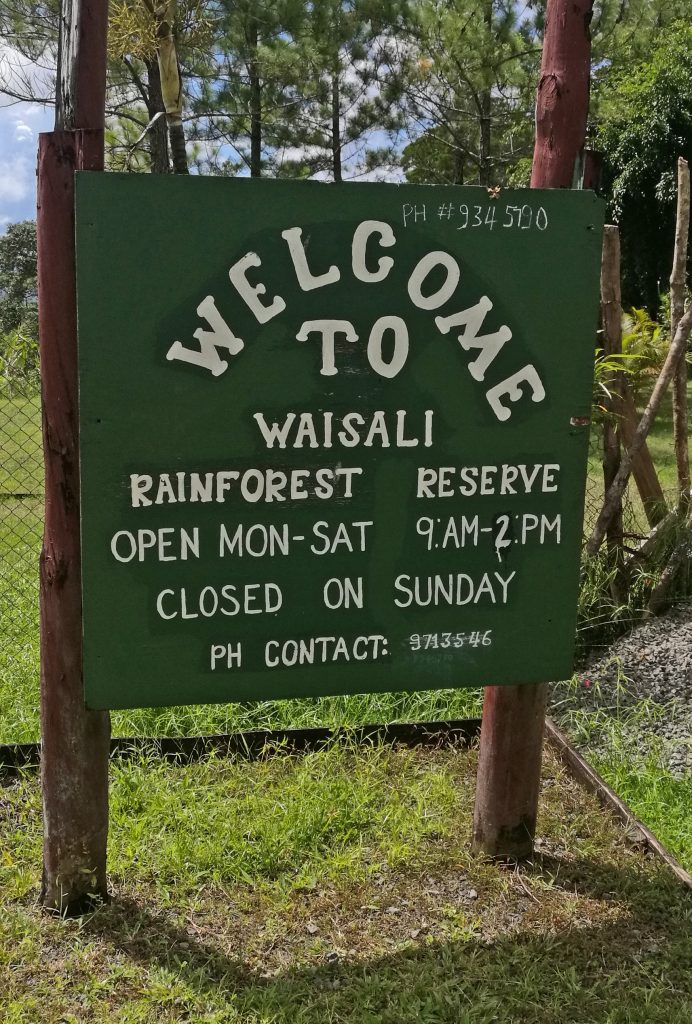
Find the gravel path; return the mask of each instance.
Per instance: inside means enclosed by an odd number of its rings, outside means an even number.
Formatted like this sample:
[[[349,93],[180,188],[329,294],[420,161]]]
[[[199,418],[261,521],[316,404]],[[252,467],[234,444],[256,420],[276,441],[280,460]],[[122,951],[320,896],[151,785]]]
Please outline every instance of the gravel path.
[[[567,683],[554,684],[551,699],[551,714],[564,725],[570,713],[580,710],[599,711],[616,720],[636,715],[635,735],[628,737],[643,754],[654,744],[660,745],[663,758],[673,773],[682,774],[692,771],[692,604],[673,609],[666,615],[642,624],[616,642],[605,654],[593,660],[584,672],[577,676],[578,685]]]

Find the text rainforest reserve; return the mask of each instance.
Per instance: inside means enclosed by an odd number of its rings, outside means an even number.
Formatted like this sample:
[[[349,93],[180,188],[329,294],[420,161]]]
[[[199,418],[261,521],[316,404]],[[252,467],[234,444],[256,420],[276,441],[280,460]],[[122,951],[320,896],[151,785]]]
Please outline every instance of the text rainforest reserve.
[[[193,336],[199,344],[199,350],[189,349],[176,340],[167,351],[167,359],[186,362],[208,370],[215,377],[224,374],[230,363],[218,354],[222,348],[235,357],[244,349],[244,341],[235,335],[218,310],[213,296],[207,295],[197,307],[197,314],[209,325],[194,331]],[[464,351],[477,350],[479,354],[467,367],[474,380],[482,382],[495,358],[512,336],[510,328],[503,324],[495,333],[478,334],[493,304],[488,296],[481,296],[477,304],[447,316],[435,316],[435,324],[442,335],[462,327],[457,339]],[[420,259],[409,276],[407,288],[410,300],[419,310],[434,311],[452,299],[461,275],[459,264],[449,253],[435,249]],[[409,349],[408,329],[404,320],[397,316],[382,316],[375,321],[368,337],[367,356],[371,368],[382,377],[394,378],[405,365]],[[379,247],[390,248],[396,244],[395,232],[387,222],[365,219],[355,229],[352,240],[351,269],[356,280],[369,284],[376,284],[386,279],[394,264],[392,256],[379,256],[376,270],[369,269],[366,262],[368,243],[376,235]],[[247,277],[249,270],[263,266],[260,257],[252,251],[242,256],[229,270],[230,281],[260,325],[265,324],[286,309],[286,302],[278,294],[265,304],[260,298],[268,292],[265,284],[251,282]],[[486,391],[486,398],[498,420],[505,421],[511,417],[511,406],[503,402],[515,403],[525,395],[522,384],[529,388],[533,403],[540,403],[545,397],[544,386],[534,366],[528,364]],[[295,340],[305,343],[312,334],[321,335],[322,359],[320,373],[324,376],[336,376],[335,341],[338,334],[353,344],[359,339],[349,320],[325,318],[303,321]],[[280,233],[287,244],[299,286],[305,293],[339,282],[342,273],[335,264],[322,273],[315,275],[308,265],[301,227],[291,227]],[[423,295],[423,285],[435,268],[442,268],[446,278],[438,289],[429,295]],[[387,332],[393,333],[393,352],[387,362],[383,355],[383,340]]]

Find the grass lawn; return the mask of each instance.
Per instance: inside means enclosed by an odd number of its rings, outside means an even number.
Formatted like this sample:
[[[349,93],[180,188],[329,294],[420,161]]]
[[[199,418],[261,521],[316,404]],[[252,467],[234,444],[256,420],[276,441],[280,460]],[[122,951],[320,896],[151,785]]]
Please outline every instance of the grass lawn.
[[[521,870],[490,865],[468,853],[476,754],[461,750],[415,751],[374,747],[356,751],[340,745],[320,754],[272,758],[252,764],[212,759],[184,767],[144,761],[112,763],[111,905],[75,922],[46,918],[36,908],[40,858],[40,799],[37,778],[31,774],[3,787],[0,809],[0,1016],[4,1024],[171,1024],[492,1024],[687,1024],[692,1017],[692,900],[659,863],[624,842],[620,827],[547,756],[544,772],[537,857]]]
[[[556,704],[552,709],[552,716],[578,747],[585,749],[587,759],[608,782],[641,820],[645,822],[681,863],[692,873],[692,773],[674,776],[666,766],[662,740],[653,727],[656,721],[672,721],[675,713],[675,704],[667,706],[645,699],[630,707],[589,708],[569,699],[569,691],[581,686],[577,678],[554,688]]]
[[[480,712],[481,696],[475,689],[414,694],[393,694],[262,703],[188,707],[118,712],[113,715],[114,735],[195,735],[265,727],[356,724],[366,722],[477,716]],[[0,505],[0,743],[32,741],[38,738],[38,666],[37,564],[41,529],[41,503],[21,498]],[[637,723],[615,722],[620,738],[596,766],[684,864],[692,871],[692,841],[688,807],[692,805],[692,779],[675,779],[659,765],[654,752],[644,760],[627,738]],[[39,416],[37,400],[0,400],[0,430],[3,464],[0,492],[35,493],[40,486]],[[665,486],[674,488],[674,467],[669,401],[657,422],[650,444]],[[590,490],[600,486],[600,464],[593,461],[590,466]]]

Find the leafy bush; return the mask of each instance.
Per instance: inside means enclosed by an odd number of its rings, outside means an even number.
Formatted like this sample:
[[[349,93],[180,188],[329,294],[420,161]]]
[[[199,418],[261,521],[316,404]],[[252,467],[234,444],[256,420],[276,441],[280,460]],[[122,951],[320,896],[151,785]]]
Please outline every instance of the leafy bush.
[[[622,330],[622,348],[623,356],[628,357],[628,365],[629,381],[636,398],[640,397],[652,373],[658,374],[664,362],[669,346],[669,339],[659,323],[652,319],[644,309],[632,308],[630,312],[623,315]]]
[[[692,25],[687,18],[669,26],[659,33],[649,55],[641,62],[627,64],[614,78],[602,98],[602,120],[595,145],[605,153],[603,189],[609,203],[609,215],[621,230],[624,302],[645,306],[652,315],[658,308],[661,286],[668,280],[672,262],[676,207],[675,168],[679,155],[692,161]]]
[[[38,386],[39,374],[39,361],[38,344],[35,338],[31,337],[19,330],[14,330],[0,336],[0,376],[11,391],[12,387],[23,391],[27,386],[33,389]]]

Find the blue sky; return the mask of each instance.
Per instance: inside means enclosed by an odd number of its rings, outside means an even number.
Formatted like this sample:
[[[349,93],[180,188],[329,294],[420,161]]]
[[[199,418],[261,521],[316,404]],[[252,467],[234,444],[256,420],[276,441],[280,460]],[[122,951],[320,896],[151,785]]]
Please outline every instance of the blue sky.
[[[20,103],[5,105],[7,101],[0,97],[0,233],[4,232],[8,223],[35,218],[36,190],[36,154],[38,133],[52,128],[53,110],[33,104]]]
[[[16,102],[0,93],[0,235],[4,232],[8,224],[22,220],[35,218],[36,184],[35,174],[36,164],[37,137],[40,132],[53,130],[53,108],[36,103]],[[46,96],[51,94],[51,67],[32,64],[0,39],[0,79],[17,92]],[[403,180],[401,169],[381,168],[364,174],[360,165],[360,142],[346,148],[343,155],[345,177],[353,177],[357,180]],[[369,140],[369,146],[385,146],[390,141],[384,132],[374,132]],[[284,155],[297,158],[304,155],[303,150],[296,150]]]
[[[4,232],[8,224],[22,220],[35,218],[36,188],[35,174],[38,133],[52,130],[54,113],[52,107],[44,107],[37,104],[19,103],[10,104],[5,97],[0,96],[0,235]],[[403,180],[400,172],[380,171],[360,176],[360,180]],[[388,141],[384,133],[376,133],[370,141],[371,145],[385,145]],[[344,154],[346,178],[349,176],[349,151]],[[297,150],[291,156],[301,156],[303,151]]]

